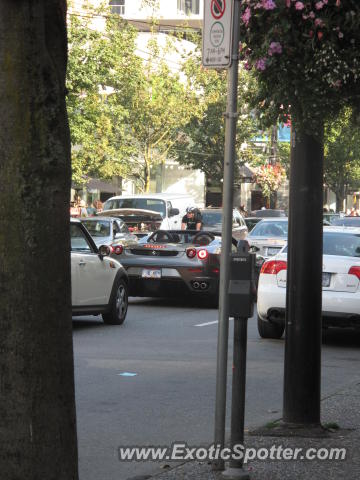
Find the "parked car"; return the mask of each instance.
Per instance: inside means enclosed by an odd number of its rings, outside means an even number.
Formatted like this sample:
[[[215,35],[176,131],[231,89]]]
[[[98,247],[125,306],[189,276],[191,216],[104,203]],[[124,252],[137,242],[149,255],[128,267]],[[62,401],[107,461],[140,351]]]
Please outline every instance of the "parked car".
[[[187,206],[194,205],[194,197],[185,194],[157,193],[155,194],[125,195],[112,197],[104,203],[102,215],[112,216],[116,216],[122,219],[128,226],[130,231],[140,236],[144,236],[149,233],[159,229],[181,229],[181,220],[186,211]]]
[[[71,250],[71,272],[72,294],[72,316],[83,315],[101,315],[105,324],[121,325],[125,320],[128,307],[128,278],[126,272],[119,262],[110,257],[110,248],[104,245],[98,248],[83,224],[77,219],[71,219],[70,224]]]
[[[255,226],[248,235],[247,238],[249,244],[256,253],[266,259],[275,255],[280,252],[280,251],[287,242],[288,228],[288,219],[285,217],[277,217],[275,218],[269,218],[263,219],[258,223]]]
[[[120,255],[112,254],[112,258],[117,258],[126,269],[129,279],[129,293],[133,296],[140,296],[160,297],[164,296],[177,297],[185,295],[191,295],[201,298],[206,298],[210,304],[216,304],[218,300],[219,277],[221,244],[221,233],[203,231],[181,230],[159,230],[141,239],[137,245],[125,247]],[[233,239],[233,248],[236,252],[237,241]]]
[[[97,246],[106,245],[112,246],[121,245],[128,245],[138,243],[138,237],[130,232],[125,222],[118,218],[114,217],[96,216],[98,217],[85,217],[79,218],[89,232]]]
[[[331,224],[335,226],[354,227],[360,227],[360,217],[354,216],[345,216],[333,220]]]
[[[340,213],[328,212],[324,212],[323,214],[324,226],[325,224],[330,225],[332,225],[334,221],[338,220],[341,216]]]
[[[251,212],[251,216],[263,218],[274,217],[286,217],[286,214],[284,210],[274,209],[263,209],[259,210],[256,210]]]
[[[323,240],[322,314],[323,318],[323,326],[330,327],[360,327],[360,228],[324,227]],[[265,262],[261,269],[258,287],[258,299],[257,303],[258,317],[258,330],[261,337],[266,338],[280,338],[284,332],[285,320],[287,261],[287,245],[279,254]]]
[[[202,229],[208,231],[222,232],[222,226],[223,208],[212,208],[208,207],[210,208],[200,209],[202,217]],[[248,233],[248,229],[244,220],[244,219],[238,210],[234,208],[233,210],[232,223],[232,236],[238,240],[245,239]]]
[[[248,233],[249,232],[254,228],[256,224],[262,220],[262,218],[260,217],[244,217],[244,220],[248,229]]]

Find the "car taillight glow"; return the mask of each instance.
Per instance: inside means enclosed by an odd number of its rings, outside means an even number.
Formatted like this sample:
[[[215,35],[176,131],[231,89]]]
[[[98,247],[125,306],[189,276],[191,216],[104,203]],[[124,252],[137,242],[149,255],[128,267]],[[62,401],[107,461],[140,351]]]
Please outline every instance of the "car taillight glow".
[[[194,248],[188,248],[186,251],[186,256],[187,254],[188,258],[194,258],[196,255],[196,249]]]
[[[198,249],[197,255],[200,260],[204,260],[208,258],[208,254],[209,255],[207,250],[205,249],[200,249],[199,251]]]
[[[355,266],[351,267],[348,273],[348,274],[353,275],[355,275],[360,281],[360,266]]]
[[[260,271],[261,274],[271,274],[275,275],[279,273],[282,270],[286,270],[287,268],[287,261],[271,260],[269,261],[264,262]]]
[[[119,255],[121,255],[123,251],[123,246],[121,245],[112,245],[112,249],[114,254]]]

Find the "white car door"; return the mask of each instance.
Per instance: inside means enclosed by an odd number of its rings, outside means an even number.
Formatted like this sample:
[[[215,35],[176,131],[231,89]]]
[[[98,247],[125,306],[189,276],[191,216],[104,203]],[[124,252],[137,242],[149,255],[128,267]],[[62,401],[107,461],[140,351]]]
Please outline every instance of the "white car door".
[[[167,212],[169,229],[172,230],[180,230],[181,228],[181,222],[182,218],[180,214],[176,215],[170,215],[171,210],[173,207],[171,202],[167,201]]]
[[[111,260],[108,258],[101,259],[98,254],[94,252],[92,247],[81,228],[80,224],[71,224],[71,264],[72,286],[72,302],[73,306],[81,306],[104,305],[108,303],[117,269],[110,266]]]

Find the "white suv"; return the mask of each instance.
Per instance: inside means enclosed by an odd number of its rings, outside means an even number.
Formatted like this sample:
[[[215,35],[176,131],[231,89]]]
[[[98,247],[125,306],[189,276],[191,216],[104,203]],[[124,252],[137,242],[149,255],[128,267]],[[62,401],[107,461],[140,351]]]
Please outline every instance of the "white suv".
[[[86,228],[76,219],[71,219],[70,224],[71,250],[71,272],[72,294],[72,315],[101,315],[105,324],[121,325],[126,317],[128,305],[128,280],[126,272],[119,262],[107,256],[110,252],[109,247],[105,246],[98,249]]]

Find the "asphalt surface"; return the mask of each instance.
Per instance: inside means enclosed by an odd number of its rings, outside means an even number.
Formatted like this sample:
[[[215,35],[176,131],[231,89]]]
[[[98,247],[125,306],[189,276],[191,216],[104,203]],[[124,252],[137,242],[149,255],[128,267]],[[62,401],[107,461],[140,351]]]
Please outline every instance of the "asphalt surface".
[[[140,445],[169,446],[176,441],[183,441],[192,446],[210,444],[213,440],[217,335],[217,311],[194,305],[185,305],[184,300],[131,299],[128,316],[123,326],[105,326],[99,317],[80,317],[74,319],[75,378],[78,430],[80,480],[122,480],[141,475],[153,475],[163,471],[165,463],[149,462],[119,462],[118,447]],[[246,430],[262,425],[277,417],[281,417],[282,403],[284,340],[263,340],[258,336],[255,317],[249,321],[246,420]],[[360,333],[345,331],[329,331],[324,335],[322,357],[322,397],[328,396],[359,380],[360,354]],[[230,368],[232,353],[232,328],[230,328],[229,363]],[[122,376],[125,372],[135,376]],[[229,387],[231,371],[229,367]]]

